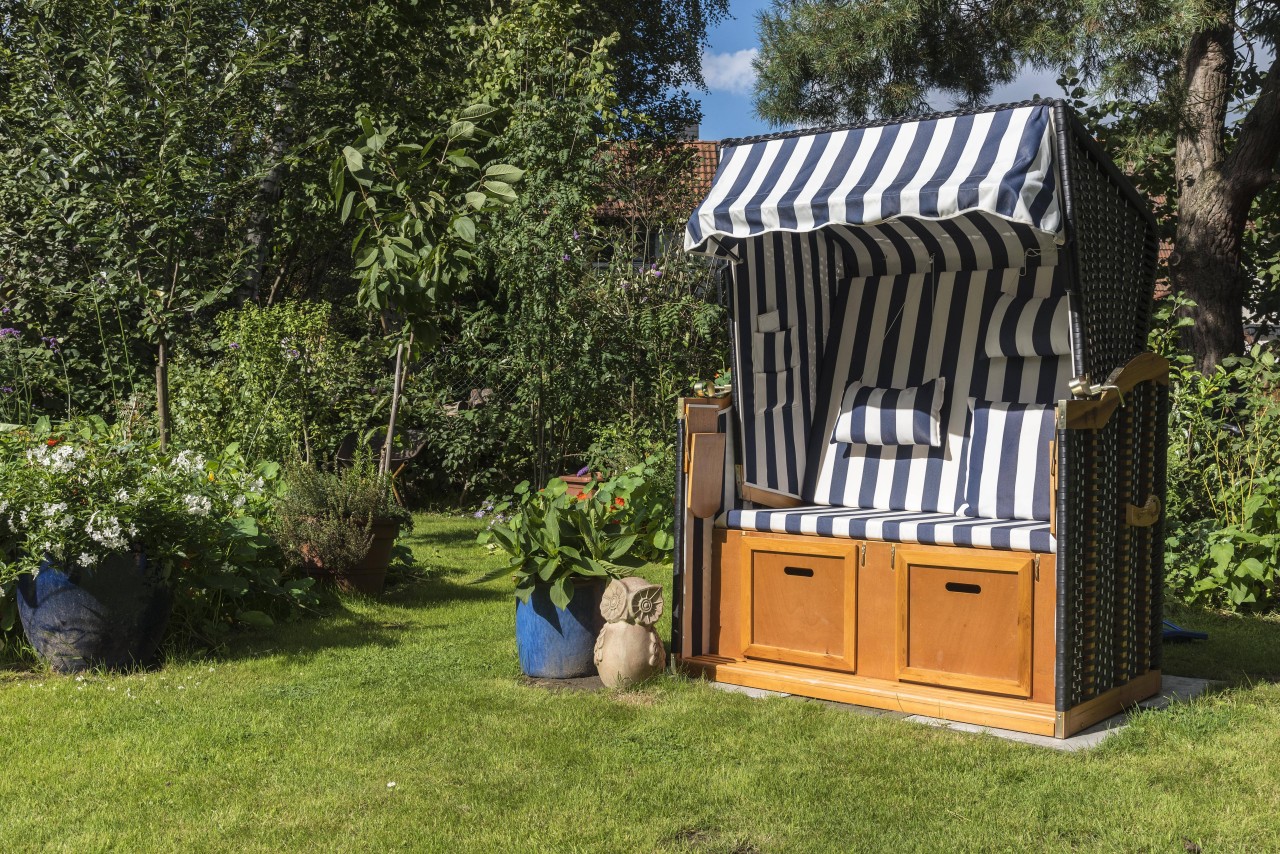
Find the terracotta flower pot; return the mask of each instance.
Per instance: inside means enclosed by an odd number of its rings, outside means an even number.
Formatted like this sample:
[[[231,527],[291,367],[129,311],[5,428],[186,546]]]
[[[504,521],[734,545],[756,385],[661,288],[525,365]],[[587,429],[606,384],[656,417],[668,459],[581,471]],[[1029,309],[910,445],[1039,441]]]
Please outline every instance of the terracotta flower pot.
[[[348,569],[334,570],[326,567],[309,545],[304,544],[301,549],[307,574],[322,584],[332,585],[347,592],[357,592],[374,597],[382,592],[395,543],[398,537],[400,523],[390,520],[374,519],[372,523],[372,542],[369,549],[360,561]]]

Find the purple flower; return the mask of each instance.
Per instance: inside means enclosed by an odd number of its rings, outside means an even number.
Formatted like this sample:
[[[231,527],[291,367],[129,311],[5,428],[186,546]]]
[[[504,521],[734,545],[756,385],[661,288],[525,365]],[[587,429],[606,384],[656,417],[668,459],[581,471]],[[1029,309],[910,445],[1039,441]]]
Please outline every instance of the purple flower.
[[[562,255],[562,260],[567,262],[571,260],[571,256],[570,255],[566,253],[566,254]]]
[[[578,471],[576,476],[580,477],[588,475],[589,470],[589,465],[584,466]]]
[[[485,510],[478,510],[473,513],[473,518],[479,519],[484,518],[485,514]]]
[[[232,342],[227,346],[232,350],[236,350],[240,349],[240,344],[236,342]]]
[[[9,394],[13,393],[16,390],[10,386],[0,387],[0,393]]]
[[[18,329],[10,327],[0,328],[0,339],[9,338],[17,339],[21,338],[21,333]]]
[[[10,313],[11,309],[7,305],[0,308],[0,315],[6,315]]]
[[[579,231],[575,229],[572,233],[572,239],[577,242],[580,238]]]
[[[56,354],[60,353],[60,340],[55,336],[50,336],[46,337],[42,337],[41,340],[52,352]]]

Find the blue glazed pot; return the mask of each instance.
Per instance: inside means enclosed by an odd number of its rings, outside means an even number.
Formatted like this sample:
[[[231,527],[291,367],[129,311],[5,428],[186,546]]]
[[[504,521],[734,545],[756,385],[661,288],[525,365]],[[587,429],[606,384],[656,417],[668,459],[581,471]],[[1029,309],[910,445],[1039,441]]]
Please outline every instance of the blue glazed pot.
[[[536,585],[527,603],[516,599],[516,636],[520,667],[527,676],[541,678],[571,678],[593,675],[596,671],[594,660],[594,644],[603,625],[600,604],[607,579],[591,579],[575,583],[575,592],[566,610],[559,610],[550,599],[551,585]]]
[[[148,665],[154,660],[172,609],[172,593],[149,567],[144,554],[140,552],[110,556],[90,572],[74,566],[68,571],[45,562],[37,575],[20,577],[17,587],[17,604],[23,628],[30,643],[55,672],[72,673],[93,667],[122,668]]]

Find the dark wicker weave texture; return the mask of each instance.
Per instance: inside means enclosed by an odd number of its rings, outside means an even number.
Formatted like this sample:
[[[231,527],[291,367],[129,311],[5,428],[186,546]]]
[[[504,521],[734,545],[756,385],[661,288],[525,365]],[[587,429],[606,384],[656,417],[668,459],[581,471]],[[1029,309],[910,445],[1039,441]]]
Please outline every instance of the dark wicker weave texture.
[[[1146,382],[1135,389],[1101,430],[1066,430],[1066,516],[1059,557],[1064,567],[1064,625],[1060,633],[1065,659],[1058,692],[1058,709],[1066,710],[1121,685],[1159,665],[1163,571],[1162,526],[1130,527],[1126,519],[1127,504],[1143,505],[1152,494],[1164,499],[1167,389]],[[1080,325],[1081,367],[1097,383],[1147,348],[1155,273],[1157,240],[1151,215],[1136,203],[1135,195],[1086,137],[1076,120],[1062,113],[1073,132],[1066,134],[1074,270]]]

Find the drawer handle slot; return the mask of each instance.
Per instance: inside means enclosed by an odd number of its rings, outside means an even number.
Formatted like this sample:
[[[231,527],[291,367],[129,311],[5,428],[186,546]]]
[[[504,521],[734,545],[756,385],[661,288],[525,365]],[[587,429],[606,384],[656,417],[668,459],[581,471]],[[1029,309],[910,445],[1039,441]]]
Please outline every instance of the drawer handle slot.
[[[808,577],[813,577],[815,571],[811,568],[790,566],[784,567],[784,573],[789,576]]]
[[[956,582],[946,582],[945,589],[950,592],[969,594],[981,594],[981,586],[977,584]]]

